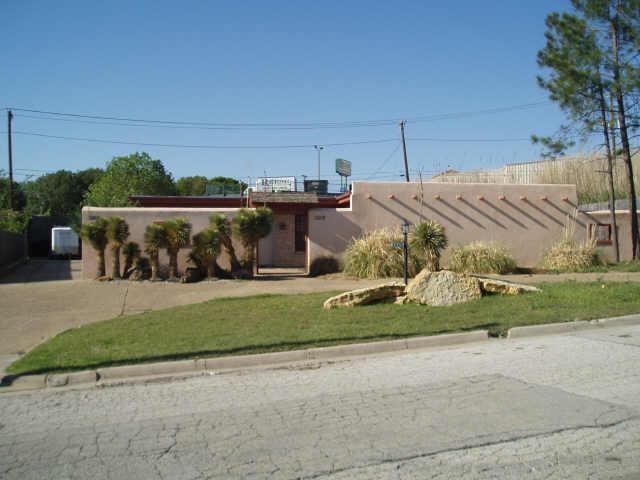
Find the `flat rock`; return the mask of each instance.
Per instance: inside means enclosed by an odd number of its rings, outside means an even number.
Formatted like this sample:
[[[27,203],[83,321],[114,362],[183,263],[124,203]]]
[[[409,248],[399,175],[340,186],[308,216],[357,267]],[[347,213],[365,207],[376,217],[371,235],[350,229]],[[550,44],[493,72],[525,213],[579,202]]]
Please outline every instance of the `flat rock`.
[[[495,294],[495,293],[509,295],[515,295],[530,292],[540,292],[540,289],[534,286],[516,283],[492,278],[473,275],[480,283],[480,287],[484,293]]]
[[[435,272],[424,269],[409,282],[406,290],[406,294],[409,301],[420,304],[432,306],[446,306],[481,298],[482,294],[480,281],[476,278],[467,275],[445,270]]]
[[[405,285],[400,282],[390,282],[377,286],[349,291],[330,298],[325,301],[323,307],[326,309],[346,307],[351,307],[395,299],[397,297],[404,295],[405,291]]]

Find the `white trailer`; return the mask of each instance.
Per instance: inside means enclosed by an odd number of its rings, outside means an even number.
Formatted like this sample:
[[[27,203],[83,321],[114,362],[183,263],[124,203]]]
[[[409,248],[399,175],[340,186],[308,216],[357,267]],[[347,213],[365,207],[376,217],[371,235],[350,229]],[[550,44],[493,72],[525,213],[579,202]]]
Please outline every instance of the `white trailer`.
[[[67,257],[79,255],[79,237],[73,230],[71,227],[53,227],[51,231],[51,256],[63,256]]]

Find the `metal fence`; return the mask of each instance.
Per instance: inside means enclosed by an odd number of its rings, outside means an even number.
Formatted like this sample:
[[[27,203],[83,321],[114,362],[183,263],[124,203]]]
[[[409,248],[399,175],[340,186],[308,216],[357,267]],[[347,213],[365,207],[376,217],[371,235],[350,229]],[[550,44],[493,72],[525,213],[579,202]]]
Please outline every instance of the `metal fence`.
[[[10,266],[20,260],[25,258],[27,253],[25,235],[6,231],[0,231],[0,271]]]

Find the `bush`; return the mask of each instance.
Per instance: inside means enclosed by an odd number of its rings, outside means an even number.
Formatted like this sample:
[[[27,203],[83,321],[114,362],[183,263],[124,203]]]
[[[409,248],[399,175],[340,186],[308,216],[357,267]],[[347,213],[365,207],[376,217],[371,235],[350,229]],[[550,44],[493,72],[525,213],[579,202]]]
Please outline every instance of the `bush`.
[[[358,238],[354,238],[347,247],[344,256],[344,273],[349,276],[372,279],[391,277],[403,277],[404,262],[402,249],[394,248],[391,243],[403,241],[403,236],[400,229],[383,228],[366,234]],[[409,260],[409,275],[412,276],[423,268],[423,260],[414,252],[410,251]]]
[[[586,242],[580,243],[563,238],[550,247],[543,256],[542,267],[548,270],[563,272],[577,272],[589,270],[592,267],[602,265],[602,261],[598,251],[592,242]]]
[[[456,272],[462,273],[483,274],[491,273],[498,274],[502,274],[513,272],[516,268],[516,263],[509,251],[505,248],[493,243],[487,243],[478,241],[452,249],[450,264],[450,269]]]
[[[436,221],[431,220],[416,224],[413,229],[410,241],[411,249],[416,251],[416,253],[423,256],[426,268],[432,271],[437,271],[440,267],[440,259],[442,250],[446,248],[448,241],[444,227]]]
[[[335,257],[329,256],[321,256],[314,259],[311,263],[309,269],[309,273],[312,277],[334,273],[339,272],[341,269],[340,262]]]
[[[592,267],[599,266],[603,264],[596,246],[595,239],[587,240],[580,243],[575,240],[575,211],[573,217],[568,216],[565,225],[561,238],[555,243],[543,254],[542,265],[544,269],[562,272],[578,272],[588,270]]]

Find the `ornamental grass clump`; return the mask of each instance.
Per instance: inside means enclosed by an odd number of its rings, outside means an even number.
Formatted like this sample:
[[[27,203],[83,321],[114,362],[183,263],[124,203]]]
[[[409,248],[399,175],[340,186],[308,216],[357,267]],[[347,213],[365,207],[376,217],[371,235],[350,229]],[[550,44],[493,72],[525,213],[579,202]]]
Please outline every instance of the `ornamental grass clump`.
[[[494,243],[477,241],[466,245],[453,248],[451,252],[450,267],[451,270],[459,273],[480,274],[503,274],[515,271],[517,265],[510,252],[505,248]]]
[[[403,277],[403,249],[393,245],[402,244],[403,236],[400,229],[384,228],[376,231],[366,233],[360,237],[352,239],[344,254],[344,273],[348,276],[360,278],[375,279],[389,277]],[[409,275],[413,276],[422,269],[423,263],[419,256],[411,251],[409,257]]]
[[[596,245],[596,240],[594,238],[579,242],[575,240],[575,234],[576,222],[575,217],[576,213],[575,211],[573,217],[568,216],[560,239],[544,252],[541,266],[545,269],[561,272],[577,272],[589,270],[591,267],[602,265],[603,263]]]

